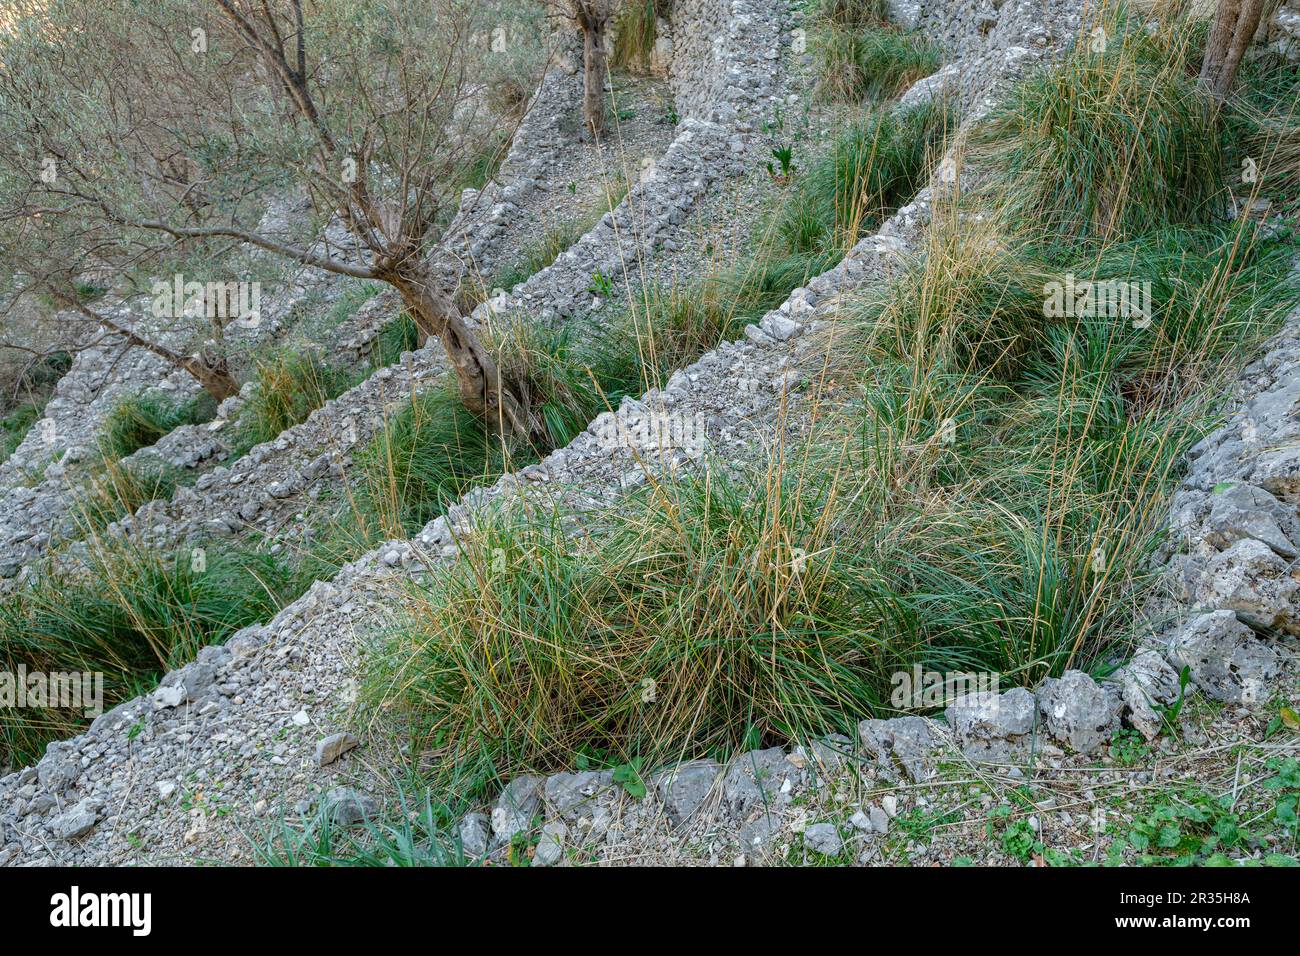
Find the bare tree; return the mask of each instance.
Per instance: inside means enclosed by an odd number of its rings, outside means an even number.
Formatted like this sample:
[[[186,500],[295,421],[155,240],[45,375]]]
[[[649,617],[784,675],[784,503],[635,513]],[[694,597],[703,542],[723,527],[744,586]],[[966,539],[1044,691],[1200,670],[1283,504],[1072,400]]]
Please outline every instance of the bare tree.
[[[1224,102],[1232,87],[1242,60],[1259,27],[1267,0],[1219,0],[1203,60],[1199,80],[1217,101]]]
[[[96,263],[132,268],[212,257],[232,244],[343,276],[386,282],[397,290],[422,332],[437,337],[448,355],[465,405],[504,435],[532,436],[541,426],[460,312],[433,255],[459,200],[460,182],[495,125],[481,104],[479,38],[495,13],[472,0],[314,0],[309,18],[300,0],[158,0],[132,11],[96,0],[51,0],[51,29],[31,29],[5,50],[0,74],[0,200],[3,204],[0,244],[13,258],[37,264],[42,259],[32,240],[54,241],[66,262],[92,248]],[[281,233],[259,225],[268,200],[287,191],[306,192],[316,213]],[[331,221],[346,230],[347,245],[316,241]],[[106,318],[60,293],[60,301],[88,320]],[[35,174],[41,162],[52,162],[60,172],[52,182]],[[156,341],[134,343],[162,355]],[[52,270],[38,269],[47,288]]]

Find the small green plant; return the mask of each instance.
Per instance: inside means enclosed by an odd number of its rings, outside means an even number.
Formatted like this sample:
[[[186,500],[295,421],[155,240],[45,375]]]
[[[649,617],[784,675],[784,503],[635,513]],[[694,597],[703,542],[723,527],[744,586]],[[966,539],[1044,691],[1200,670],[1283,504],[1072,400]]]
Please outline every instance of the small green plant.
[[[1169,794],[1152,808],[1139,814],[1123,834],[1112,843],[1109,853],[1111,863],[1120,862],[1124,849],[1133,849],[1142,865],[1191,865],[1207,863],[1231,850],[1245,847],[1253,843],[1252,836],[1242,828],[1240,819],[1229,807],[1230,797],[1215,799],[1202,792],[1194,791],[1179,795]]]
[[[614,783],[622,786],[626,793],[637,800],[646,797],[647,788],[641,774],[643,759],[638,757],[614,768],[612,774],[612,778]]]
[[[895,826],[911,840],[917,842],[928,842],[936,829],[959,822],[962,818],[960,811],[928,811],[918,807],[896,818],[894,822]]]
[[[1265,733],[1265,739],[1269,739],[1285,727],[1294,730],[1300,730],[1300,713],[1292,705],[1290,701],[1284,699],[1278,703],[1277,713],[1271,718]]]
[[[1016,812],[1014,807],[1004,805],[995,808],[989,813],[986,823],[986,832],[990,839],[996,839],[1003,852],[1022,863],[1028,863],[1033,857],[1042,855],[1044,847],[1026,817],[1011,819]]]
[[[779,176],[781,181],[788,181],[794,169],[793,160],[793,146],[786,145],[775,147],[770,151],[781,167]],[[778,174],[770,161],[767,165],[768,172],[774,179],[778,178]]]
[[[89,303],[103,297],[108,291],[107,287],[91,282],[79,281],[75,283],[75,291],[78,298],[84,303]]]
[[[1157,705],[1155,709],[1160,714],[1165,731],[1175,738],[1179,732],[1179,721],[1186,699],[1186,692],[1191,680],[1191,671],[1189,666],[1184,666],[1179,673],[1177,698],[1169,705]]]
[[[1276,775],[1264,782],[1264,787],[1277,793],[1274,809],[1274,817],[1291,839],[1293,843],[1300,838],[1300,761],[1293,757],[1271,757],[1266,763],[1266,768]]]
[[[600,270],[592,274],[592,281],[587,290],[595,295],[605,299],[612,298],[615,293],[615,288],[612,280],[604,275]]]
[[[1112,738],[1111,745],[1111,754],[1122,766],[1130,767],[1144,763],[1150,757],[1151,749],[1140,732],[1132,729],[1125,729],[1117,732]]]

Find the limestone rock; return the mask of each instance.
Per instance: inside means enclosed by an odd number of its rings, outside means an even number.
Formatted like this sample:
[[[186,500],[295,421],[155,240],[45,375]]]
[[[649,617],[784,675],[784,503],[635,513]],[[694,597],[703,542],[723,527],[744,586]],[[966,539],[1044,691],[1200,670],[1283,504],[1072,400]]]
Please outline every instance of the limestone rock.
[[[321,739],[317,743],[315,753],[315,763],[318,768],[322,768],[338,760],[341,756],[359,745],[361,741],[350,733],[337,733]]]
[[[1187,622],[1171,639],[1169,653],[1171,660],[1179,667],[1188,666],[1198,686],[1211,697],[1219,700],[1250,703],[1260,700],[1266,692],[1268,683],[1281,671],[1278,653],[1265,641],[1258,638],[1253,630],[1239,620],[1233,611],[1221,610],[1200,615]]]
[[[1038,692],[1038,703],[1046,728],[1051,735],[1081,753],[1090,753],[1109,741],[1120,728],[1121,699],[1113,689],[1100,686],[1086,673],[1076,670],[1066,671],[1060,679],[1047,678]]]
[[[942,744],[942,739],[932,729],[930,723],[921,717],[907,716],[887,720],[871,719],[860,722],[858,726],[859,739],[865,751],[877,760],[883,774],[892,779],[896,779],[896,762],[913,782],[924,782],[934,773],[930,754]]]
[[[673,825],[679,827],[687,823],[712,790],[721,772],[721,766],[712,760],[698,760],[685,763],[661,775],[655,783],[666,812]]]
[[[945,716],[965,754],[974,760],[1004,760],[1013,753],[1024,749],[1032,742],[1037,716],[1037,707],[1034,696],[1024,688],[1015,688],[1000,695],[988,693],[966,695],[948,707]]]

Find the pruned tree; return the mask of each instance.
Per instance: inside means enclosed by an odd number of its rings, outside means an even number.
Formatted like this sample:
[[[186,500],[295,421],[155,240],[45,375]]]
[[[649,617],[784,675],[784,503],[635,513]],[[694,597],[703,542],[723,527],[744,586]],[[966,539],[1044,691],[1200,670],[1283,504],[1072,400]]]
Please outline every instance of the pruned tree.
[[[1200,81],[1216,101],[1223,102],[1230,92],[1245,53],[1258,30],[1268,0],[1219,0],[1201,66]]]
[[[498,125],[483,104],[480,68],[487,45],[477,42],[499,16],[489,5],[457,0],[313,0],[307,10],[301,0],[153,0],[146,6],[125,8],[97,0],[51,0],[48,16],[6,44],[0,70],[0,246],[31,278],[86,321],[113,321],[66,293],[81,264],[140,274],[179,262],[222,261],[235,248],[357,279],[376,280],[395,287],[423,334],[436,336],[446,352],[465,405],[503,435],[531,436],[540,424],[459,310],[438,257],[442,232],[457,209],[464,175]],[[308,195],[314,214],[273,229],[262,222],[269,201],[288,192]],[[210,380],[222,371],[205,366],[200,348],[193,356],[169,357]],[[347,237],[343,243],[319,239],[331,223]],[[158,341],[141,335],[135,345],[162,354]],[[41,245],[58,248],[52,261],[41,252]],[[52,161],[56,177],[39,175]]]

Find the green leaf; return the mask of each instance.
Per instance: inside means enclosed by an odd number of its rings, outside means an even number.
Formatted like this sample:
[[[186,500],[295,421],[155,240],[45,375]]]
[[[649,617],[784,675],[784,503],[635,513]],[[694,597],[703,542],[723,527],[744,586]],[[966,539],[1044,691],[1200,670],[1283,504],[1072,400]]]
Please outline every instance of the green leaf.
[[[634,798],[639,799],[644,798],[647,792],[647,788],[640,774],[641,758],[635,758],[630,763],[621,765],[615,768],[612,777],[614,783],[621,784],[627,793]]]

